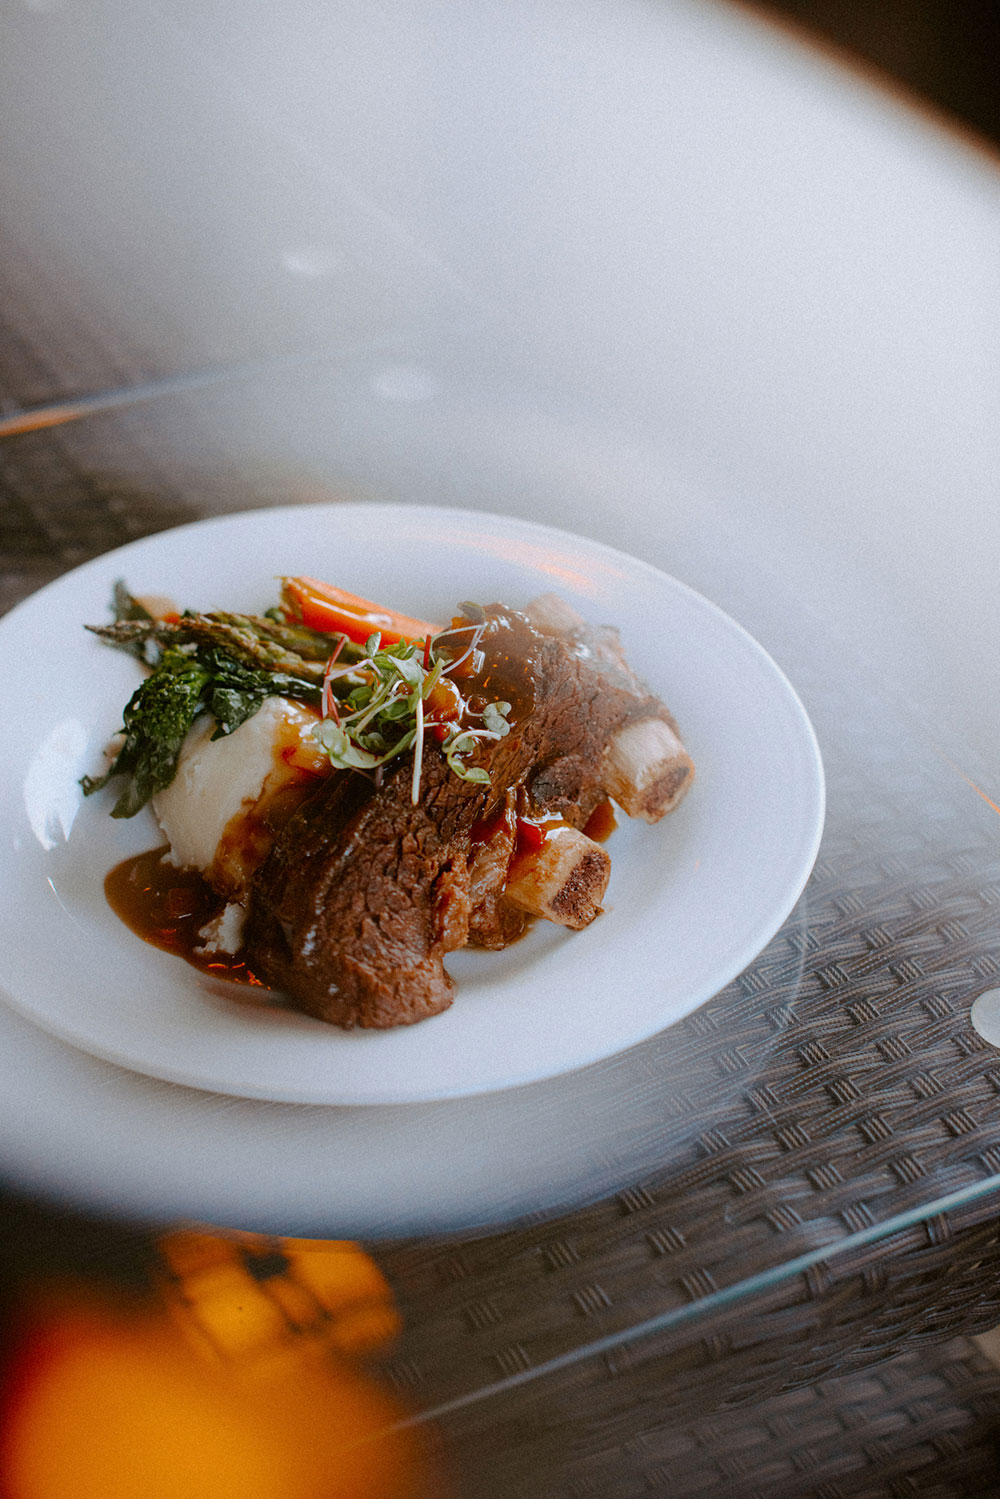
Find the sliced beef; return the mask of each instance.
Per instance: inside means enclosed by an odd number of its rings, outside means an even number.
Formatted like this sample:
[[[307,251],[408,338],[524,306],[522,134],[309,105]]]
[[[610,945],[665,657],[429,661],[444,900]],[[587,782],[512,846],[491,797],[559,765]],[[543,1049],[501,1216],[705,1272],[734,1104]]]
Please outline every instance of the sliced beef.
[[[252,968],[309,1013],[342,1026],[386,1027],[420,1020],[450,1005],[453,988],[442,959],[468,941],[499,948],[522,933],[526,917],[502,898],[517,817],[545,815],[581,829],[607,793],[607,748],[623,727],[654,718],[674,728],[668,711],[633,678],[625,665],[595,654],[569,635],[536,629],[523,614],[492,604],[479,648],[457,682],[472,711],[498,699],[512,703],[508,736],[479,746],[475,759],[492,777],[489,787],[460,779],[450,770],[434,738],[426,738],[419,805],[411,802],[412,758],[391,762],[381,787],[361,773],[339,771],[295,814],[282,832],[252,887],[246,944]]]
[[[424,1019],[451,1004],[452,984],[443,967],[443,955],[467,941],[470,910],[467,853],[470,832],[484,800],[483,790],[456,780],[439,753],[427,747],[419,806],[410,804],[410,779],[403,769],[388,778],[379,790],[361,773],[338,771],[290,821],[258,876],[251,897],[245,944],[252,969],[309,1013],[337,1025],[383,1028]]]

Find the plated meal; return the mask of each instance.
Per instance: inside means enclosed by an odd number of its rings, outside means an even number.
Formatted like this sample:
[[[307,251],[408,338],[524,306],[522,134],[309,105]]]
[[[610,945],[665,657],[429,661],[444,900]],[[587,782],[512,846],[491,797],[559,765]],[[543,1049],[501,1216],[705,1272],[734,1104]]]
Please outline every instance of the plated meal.
[[[88,627],[104,641],[133,655],[146,674],[127,704],[105,773],[82,778],[87,795],[111,786],[114,818],[132,818],[150,803],[168,845],[119,862],[105,883],[111,905],[139,934],[208,971],[279,991],[304,1013],[345,1028],[385,1029],[426,1019],[451,1005],[456,987],[443,959],[460,948],[506,949],[536,920],[579,932],[600,916],[612,866],[604,841],[615,825],[613,806],[651,825],[677,807],[692,783],[694,768],[670,713],[631,670],[614,627],[593,625],[555,592],[540,594],[522,608],[464,602],[445,625],[411,618],[310,578],[284,577],[278,601],[261,614],[183,611],[163,596],[133,596],[121,581],[114,586],[114,623]]]
[[[153,1078],[228,1094],[297,1104],[376,1105],[447,1100],[550,1079],[624,1051],[679,1021],[745,969],[793,910],[816,856],[825,811],[821,760],[805,709],[771,656],[722,609],[665,572],[596,541],[512,517],[451,508],[371,503],[298,505],[216,517],[136,540],[65,575],[0,619],[0,690],[14,711],[0,740],[0,840],[8,876],[0,909],[0,999],[72,1047]],[[103,789],[85,796],[80,780],[108,772],[107,743],[137,692],[156,698],[157,664],[176,664],[175,703],[144,757],[137,738]],[[283,603],[280,579],[306,571],[416,616],[393,638],[391,608],[355,623],[309,614],[304,593]],[[113,625],[131,655],[82,628],[103,622],[118,578],[148,603]],[[669,815],[656,816],[691,779],[687,750],[698,769],[691,789]],[[570,856],[563,874],[537,857],[542,846]],[[505,660],[502,640],[527,646]]]

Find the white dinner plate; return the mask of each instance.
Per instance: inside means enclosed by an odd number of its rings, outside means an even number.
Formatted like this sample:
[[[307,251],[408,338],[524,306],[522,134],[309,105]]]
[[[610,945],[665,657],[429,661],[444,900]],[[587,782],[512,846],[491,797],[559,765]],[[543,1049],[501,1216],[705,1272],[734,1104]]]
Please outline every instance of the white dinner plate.
[[[135,543],[88,563],[33,596],[0,623],[0,689],[9,710],[1,748],[0,838],[9,872],[0,917],[0,981],[13,1005],[40,1026],[82,1049],[147,1075],[233,1095],[290,1102],[368,1104],[444,1099],[503,1089],[571,1071],[638,1043],[689,1013],[737,975],[765,945],[793,908],[814,862],[823,825],[824,781],[816,740],[803,707],[777,665],[741,627],[698,593],[645,563],[585,539],[510,518],[454,510],[388,505],[316,505],[253,512],[189,525]],[[451,1009],[418,1025],[385,1032],[345,1032],[276,1005],[258,1008],[240,1002],[239,991],[140,941],[109,909],[102,889],[106,872],[124,857],[162,842],[149,812],[123,823],[109,817],[113,789],[84,800],[77,779],[95,769],[141,672],[134,660],[99,643],[82,625],[105,620],[113,581],[121,576],[137,592],[165,593],[189,607],[260,610],[275,601],[278,574],[318,575],[419,617],[446,618],[464,598],[524,605],[539,592],[556,589],[593,622],[618,625],[631,663],[676,715],[698,771],[681,808],[653,828],[624,819],[608,844],[613,869],[603,916],[579,934],[540,923],[504,953],[464,951],[448,959],[458,992]]]

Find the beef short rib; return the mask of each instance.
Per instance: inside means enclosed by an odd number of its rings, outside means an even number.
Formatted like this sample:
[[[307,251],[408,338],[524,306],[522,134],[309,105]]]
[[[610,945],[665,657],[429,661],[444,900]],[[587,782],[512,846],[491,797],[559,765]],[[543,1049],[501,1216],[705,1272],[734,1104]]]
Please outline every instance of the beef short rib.
[[[592,650],[582,631],[532,624],[526,616],[498,604],[488,606],[478,652],[458,684],[471,710],[500,699],[512,704],[508,736],[479,745],[473,762],[489,772],[490,785],[467,781],[452,773],[435,738],[426,736],[419,802],[411,803],[412,755],[390,762],[379,786],[364,772],[336,771],[287,823],[251,887],[246,937],[247,956],[254,971],[311,1015],[341,1026],[384,1028],[421,1020],[451,1005],[454,986],[442,963],[446,954],[468,943],[500,948],[520,935],[528,918],[503,895],[517,818],[558,819],[579,830],[609,792],[609,747],[627,726],[655,719],[677,733],[668,711],[632,675],[619,652]]]

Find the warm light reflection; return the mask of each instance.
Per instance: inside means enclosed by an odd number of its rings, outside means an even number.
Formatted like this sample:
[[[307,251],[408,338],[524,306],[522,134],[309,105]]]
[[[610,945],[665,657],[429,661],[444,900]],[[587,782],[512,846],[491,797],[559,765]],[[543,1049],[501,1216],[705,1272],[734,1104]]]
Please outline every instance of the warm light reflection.
[[[960,772],[959,773],[964,782],[996,813],[1000,816],[1000,806],[994,801],[972,780]]]
[[[959,766],[946,754],[938,748],[938,752],[950,767],[959,775],[960,779],[996,813],[1000,816],[1000,807],[979,785],[963,772]]]
[[[473,550],[485,551],[504,561],[528,567],[585,596],[598,597],[603,586],[609,582],[620,584],[625,576],[624,571],[609,560],[599,562],[590,556],[585,559],[575,552],[560,552],[550,544],[530,542],[498,535],[490,536],[474,531],[453,531],[449,533],[455,541]]]
[[[248,1377],[254,1370],[303,1361],[331,1350],[350,1357],[363,1357],[390,1344],[401,1328],[388,1284],[370,1257],[354,1242],[270,1238],[245,1234],[223,1236],[199,1231],[181,1231],[163,1238],[159,1247],[164,1266],[163,1291],[168,1312],[199,1353],[227,1363],[239,1362]]]
[[[162,1295],[153,1302],[130,1305],[76,1286],[48,1287],[26,1311],[4,1390],[0,1466],[1,1499],[438,1499],[449,1491],[430,1461],[420,1429],[390,1430],[407,1412],[359,1361],[389,1344],[400,1326],[388,1286],[372,1261],[355,1243],[272,1239],[197,1232],[174,1233],[161,1241]]]

